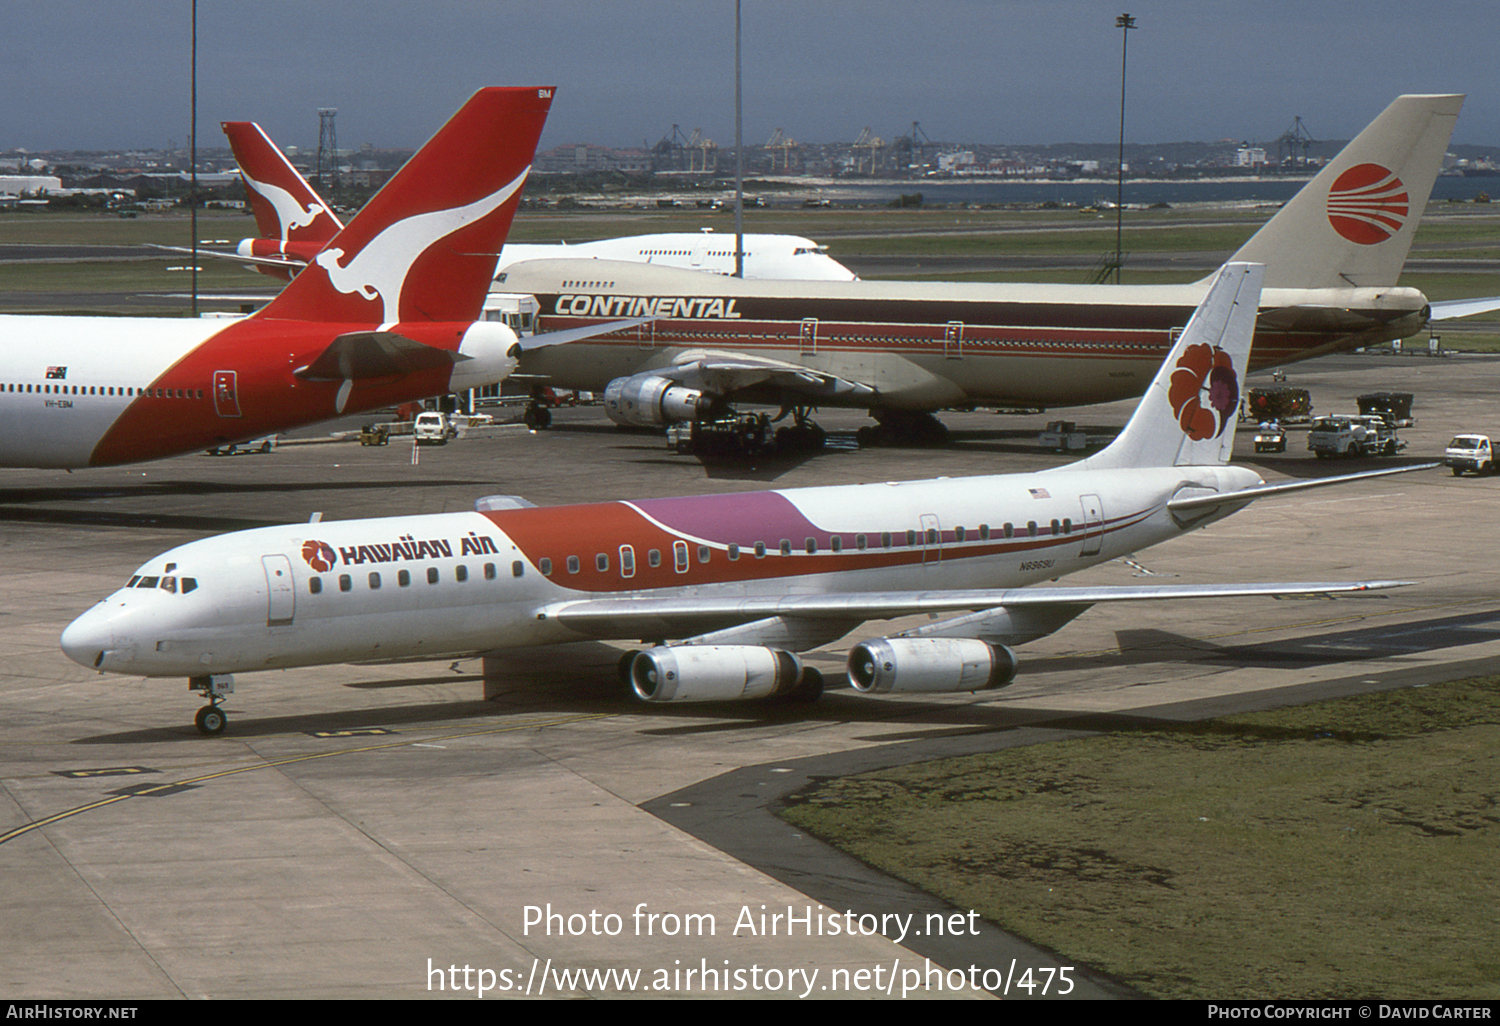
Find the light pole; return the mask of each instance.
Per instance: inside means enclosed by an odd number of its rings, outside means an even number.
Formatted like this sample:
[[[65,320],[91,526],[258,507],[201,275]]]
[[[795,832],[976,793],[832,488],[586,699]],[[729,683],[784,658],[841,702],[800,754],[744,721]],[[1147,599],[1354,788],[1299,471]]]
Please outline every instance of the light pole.
[[[735,144],[736,160],[735,183],[735,277],[743,279],[743,152],[742,129],[741,66],[741,0],[736,0],[735,7]]]
[[[1123,149],[1124,137],[1126,69],[1126,62],[1128,49],[1128,32],[1136,26],[1135,18],[1127,13],[1117,17],[1115,25],[1122,30],[1122,53],[1119,148],[1117,171],[1117,224],[1115,262],[1115,283],[1119,285],[1123,260],[1122,251],[1123,178],[1124,170]]]

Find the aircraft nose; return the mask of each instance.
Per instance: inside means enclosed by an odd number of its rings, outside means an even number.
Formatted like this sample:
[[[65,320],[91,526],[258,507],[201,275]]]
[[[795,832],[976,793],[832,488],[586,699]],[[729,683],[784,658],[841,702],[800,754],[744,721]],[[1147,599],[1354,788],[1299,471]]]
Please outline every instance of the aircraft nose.
[[[60,638],[60,646],[65,655],[77,663],[92,669],[102,669],[106,654],[114,645],[114,635],[103,602],[78,617],[65,628]]]

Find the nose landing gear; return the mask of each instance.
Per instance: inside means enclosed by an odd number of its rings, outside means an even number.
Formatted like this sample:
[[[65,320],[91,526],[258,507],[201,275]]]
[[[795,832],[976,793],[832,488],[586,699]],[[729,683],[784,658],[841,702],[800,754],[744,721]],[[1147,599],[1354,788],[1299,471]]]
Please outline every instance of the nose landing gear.
[[[227,726],[227,715],[220,706],[226,697],[234,691],[233,676],[228,674],[191,677],[188,685],[190,691],[202,693],[208,700],[210,704],[201,708],[195,716],[195,724],[200,733],[209,736],[215,736],[223,733]]]

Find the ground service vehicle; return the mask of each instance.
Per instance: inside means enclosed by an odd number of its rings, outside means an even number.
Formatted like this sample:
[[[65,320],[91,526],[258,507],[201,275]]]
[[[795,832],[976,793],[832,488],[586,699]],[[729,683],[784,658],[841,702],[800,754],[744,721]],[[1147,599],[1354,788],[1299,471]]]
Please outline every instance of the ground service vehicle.
[[[1397,428],[1414,426],[1415,421],[1411,414],[1411,410],[1414,397],[1412,393],[1402,392],[1376,392],[1358,396],[1357,401],[1361,414],[1383,416]]]
[[[1394,426],[1382,416],[1334,415],[1319,418],[1313,422],[1309,431],[1308,448],[1320,457],[1344,456],[1349,457],[1377,455],[1393,455],[1406,444],[1397,437]]]
[[[442,445],[458,434],[446,415],[440,412],[429,411],[418,415],[414,425],[415,442],[419,445]]]
[[[1496,473],[1491,440],[1488,436],[1480,434],[1459,434],[1452,439],[1445,451],[1444,464],[1450,467],[1454,476],[1459,476],[1468,470],[1477,474]]]
[[[1260,423],[1271,421],[1283,423],[1305,423],[1311,419],[1312,405],[1310,394],[1306,389],[1286,387],[1250,388],[1247,398],[1247,414],[1250,419]]]

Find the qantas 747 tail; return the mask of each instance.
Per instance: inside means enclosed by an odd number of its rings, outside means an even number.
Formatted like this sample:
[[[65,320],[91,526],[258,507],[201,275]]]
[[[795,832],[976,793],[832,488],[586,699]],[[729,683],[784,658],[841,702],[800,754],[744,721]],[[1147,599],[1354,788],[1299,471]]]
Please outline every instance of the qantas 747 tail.
[[[224,122],[222,126],[237,161],[260,237],[241,241],[238,252],[241,257],[263,259],[292,258],[284,268],[261,266],[262,270],[289,279],[301,265],[310,261],[343,226],[334,213],[266,135],[259,125],[252,122]]]
[[[401,322],[466,322],[478,319],[547,115],[554,89],[544,88],[488,88],[477,92],[316,257],[271,304],[255,315],[260,318],[379,325]]]

